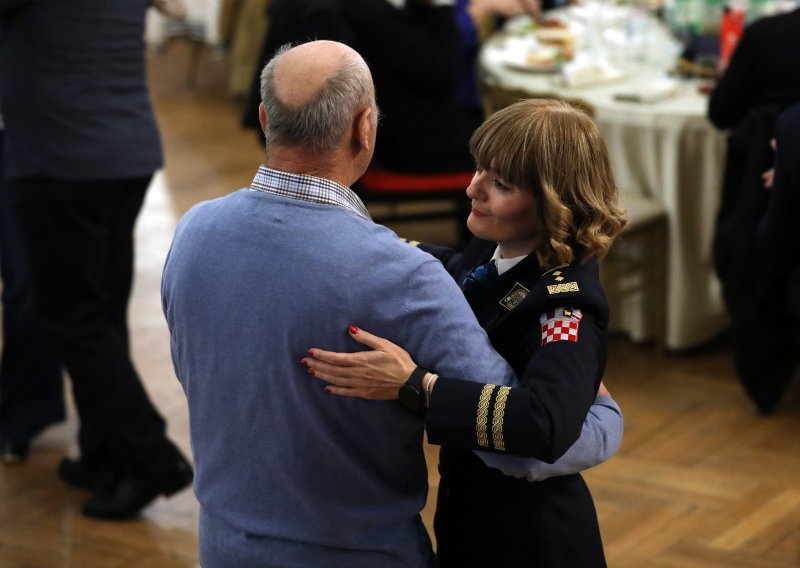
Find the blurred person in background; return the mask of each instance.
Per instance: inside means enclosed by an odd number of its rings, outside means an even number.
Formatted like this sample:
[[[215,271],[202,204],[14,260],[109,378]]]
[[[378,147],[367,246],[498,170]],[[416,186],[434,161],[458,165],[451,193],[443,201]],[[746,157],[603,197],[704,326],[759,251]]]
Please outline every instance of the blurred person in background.
[[[767,314],[783,314],[770,323],[771,338],[786,352],[788,370],[782,377],[785,381],[774,385],[774,391],[777,397],[781,398],[797,372],[800,349],[800,234],[797,230],[797,220],[800,215],[800,102],[795,102],[784,109],[778,117],[775,132],[775,163],[770,185],[767,210],[760,222],[757,237],[757,252],[758,264],[756,288],[759,307]]]
[[[775,105],[780,107],[800,97],[800,73],[789,71],[800,68],[800,6],[790,12],[763,18],[753,22],[746,27],[733,53],[729,63],[720,76],[710,96],[708,107],[708,118],[718,129],[731,129],[743,121],[751,110],[764,106]]]
[[[713,245],[714,268],[721,282],[724,301],[731,320],[731,335],[735,368],[745,390],[761,413],[770,413],[775,409],[795,367],[795,357],[783,342],[775,341],[772,335],[752,332],[771,326],[773,314],[765,313],[755,301],[758,257],[756,241],[757,228],[766,211],[769,195],[763,188],[762,174],[772,166],[773,158],[770,142],[774,135],[775,122],[782,107],[800,97],[800,65],[800,7],[790,12],[760,19],[747,26],[732,55],[729,63],[711,93],[708,106],[708,118],[718,128],[728,130],[727,150],[720,208],[717,215]]]
[[[144,23],[149,0],[40,0],[3,2],[2,44],[0,51],[0,105],[6,122],[4,174],[18,201],[17,214],[30,266],[36,314],[69,375],[79,420],[79,459],[64,458],[57,471],[65,483],[93,494],[81,507],[84,515],[102,519],[131,518],[160,495],[170,495],[191,484],[192,467],[166,435],[166,424],[149,399],[130,357],[126,314],[133,276],[133,228],[153,173],[163,165],[160,139],[145,80]]]
[[[13,188],[3,181],[2,153],[4,142],[3,121],[0,115],[0,272],[2,276],[2,355],[0,359],[0,462],[7,465],[21,463],[26,459],[32,440],[44,429],[65,419],[62,372],[60,365],[35,316],[28,263],[14,209],[16,200],[11,192]]]
[[[254,109],[258,107],[258,78],[262,66],[282,44],[329,38],[349,45],[363,56],[373,73],[378,102],[381,108],[380,135],[375,151],[375,163],[381,167],[402,172],[432,172],[471,171],[474,165],[466,147],[470,134],[480,124],[482,117],[461,100],[458,93],[461,68],[462,47],[453,0],[289,0],[272,0],[268,8],[269,20],[267,35],[245,109],[244,122],[248,127],[259,128]]]

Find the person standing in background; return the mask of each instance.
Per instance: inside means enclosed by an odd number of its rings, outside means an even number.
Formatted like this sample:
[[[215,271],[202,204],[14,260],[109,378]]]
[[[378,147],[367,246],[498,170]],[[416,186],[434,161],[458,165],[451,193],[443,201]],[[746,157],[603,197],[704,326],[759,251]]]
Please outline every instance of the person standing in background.
[[[14,209],[16,202],[9,186],[3,182],[2,154],[4,143],[4,126],[0,115],[0,272],[2,276],[2,355],[0,359],[0,462],[6,465],[21,463],[26,459],[31,441],[45,428],[64,420],[65,415],[61,367],[35,318],[29,269]]]
[[[756,108],[771,105],[782,106],[800,97],[800,73],[789,71],[800,68],[800,7],[791,12],[763,18],[747,26],[732,55],[730,62],[718,80],[710,96],[708,108],[708,118],[718,129],[731,129],[744,120],[749,112]]]
[[[775,132],[775,156],[774,169],[766,212],[759,224],[757,236],[757,250],[758,266],[756,281],[758,307],[766,314],[786,314],[772,321],[770,328],[773,339],[786,353],[788,372],[782,376],[783,382],[772,385],[778,401],[782,398],[792,379],[796,377],[800,358],[800,266],[800,237],[796,228],[797,219],[800,214],[800,99],[782,110],[777,120]]]
[[[482,117],[463,105],[458,99],[461,47],[453,0],[271,0],[268,10],[269,26],[246,106],[243,124],[258,130],[259,125],[254,112],[259,100],[259,79],[261,68],[281,45],[302,43],[317,39],[335,40],[351,46],[367,61],[373,74],[378,102],[381,109],[381,133],[375,149],[374,163],[383,168],[404,172],[444,172],[471,171],[474,165],[467,149],[470,134],[480,124]]]
[[[80,459],[63,459],[58,473],[67,484],[94,493],[81,510],[87,516],[110,520],[135,516],[159,495],[170,495],[191,484],[192,467],[166,435],[166,425],[146,393],[128,352],[127,306],[133,277],[133,228],[153,173],[163,165],[160,139],[145,80],[144,23],[149,0],[33,0],[2,3],[3,26],[0,53],[0,106],[6,120],[5,177],[18,199],[18,217],[30,264],[36,312],[70,378],[80,424],[78,440]]]
[[[773,315],[761,309],[754,299],[759,275],[756,239],[758,226],[767,209],[768,193],[763,189],[762,174],[772,166],[773,158],[770,142],[774,135],[776,118],[783,107],[800,96],[800,50],[800,7],[790,12],[760,19],[747,26],[731,57],[730,62],[710,95],[707,118],[718,128],[728,130],[724,177],[713,241],[714,268],[720,280],[723,298],[730,317],[734,364],[743,388],[763,415],[774,411],[796,367],[796,359],[788,342],[776,341],[771,334],[753,334],[753,330],[772,326]]]

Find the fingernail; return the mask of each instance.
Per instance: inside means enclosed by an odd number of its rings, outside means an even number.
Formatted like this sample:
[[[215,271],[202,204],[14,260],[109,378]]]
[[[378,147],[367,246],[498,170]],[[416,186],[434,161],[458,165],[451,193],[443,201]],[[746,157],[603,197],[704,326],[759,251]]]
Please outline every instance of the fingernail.
[[[355,326],[351,325],[350,327],[349,325],[349,333],[354,334],[355,334],[360,330]]]
[[[309,356],[314,357],[314,355],[312,350],[308,350],[308,352],[307,352]]]
[[[328,387],[327,386],[324,390],[325,392],[329,394],[331,393],[331,389]]]
[[[315,373],[313,369],[308,369],[307,372],[308,375],[313,375],[311,376],[315,375]]]
[[[306,359],[302,359],[300,362],[300,365],[305,367],[309,365],[308,364],[305,360]]]

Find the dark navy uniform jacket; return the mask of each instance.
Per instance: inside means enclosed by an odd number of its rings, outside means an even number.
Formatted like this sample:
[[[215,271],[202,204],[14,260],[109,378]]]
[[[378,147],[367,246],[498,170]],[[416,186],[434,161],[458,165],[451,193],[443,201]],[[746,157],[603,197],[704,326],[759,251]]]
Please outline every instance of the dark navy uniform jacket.
[[[569,568],[606,566],[594,506],[589,491],[579,473],[535,482],[509,477],[485,465],[472,450],[528,455],[551,463],[561,456],[579,437],[583,421],[594,399],[603,374],[607,353],[608,306],[599,281],[598,264],[594,259],[548,270],[541,269],[534,253],[486,285],[469,301],[478,319],[487,332],[495,349],[512,365],[520,380],[520,388],[499,387],[441,377],[435,386],[425,421],[429,442],[442,445],[440,468],[441,478],[435,525],[441,567],[479,565]],[[497,244],[475,239],[461,255],[430,245],[421,247],[439,258],[458,282],[475,266],[490,260]]]

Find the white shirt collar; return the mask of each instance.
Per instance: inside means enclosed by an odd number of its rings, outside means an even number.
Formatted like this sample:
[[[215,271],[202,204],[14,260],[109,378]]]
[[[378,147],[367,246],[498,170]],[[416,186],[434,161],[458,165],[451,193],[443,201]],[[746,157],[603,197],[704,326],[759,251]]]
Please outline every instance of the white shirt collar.
[[[508,259],[500,258],[499,247],[497,247],[492,258],[495,262],[496,267],[499,275],[500,275],[512,268],[528,256],[529,255],[524,255]]]

